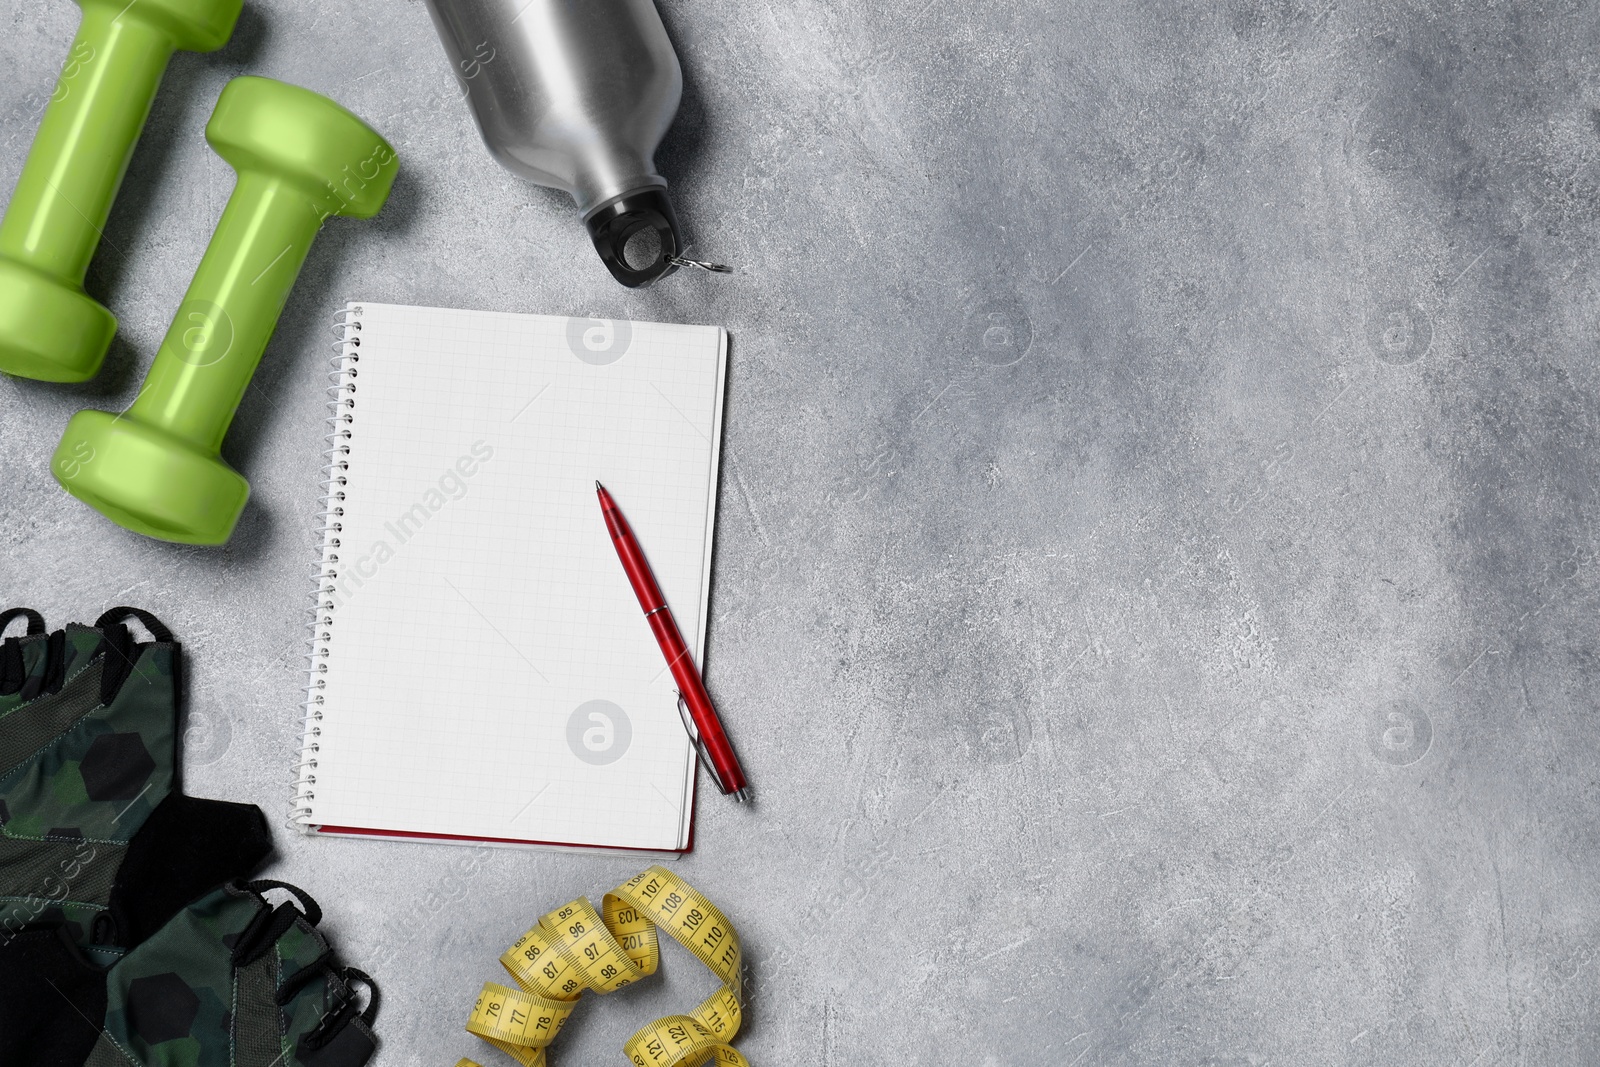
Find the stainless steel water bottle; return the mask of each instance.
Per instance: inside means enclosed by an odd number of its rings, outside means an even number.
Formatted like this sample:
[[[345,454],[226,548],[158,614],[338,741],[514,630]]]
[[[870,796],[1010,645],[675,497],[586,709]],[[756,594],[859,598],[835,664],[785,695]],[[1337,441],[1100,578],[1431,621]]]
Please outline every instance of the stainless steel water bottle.
[[[666,182],[656,171],[653,156],[677,110],[682,90],[682,68],[652,0],[427,0],[431,13],[489,150],[503,166],[539,184],[566,191],[573,197],[603,262],[618,281],[631,288],[646,285],[686,262]],[[631,239],[650,229],[659,239],[659,252],[647,238],[634,244],[632,263],[625,253]],[[641,243],[655,253],[653,259],[639,256]]]

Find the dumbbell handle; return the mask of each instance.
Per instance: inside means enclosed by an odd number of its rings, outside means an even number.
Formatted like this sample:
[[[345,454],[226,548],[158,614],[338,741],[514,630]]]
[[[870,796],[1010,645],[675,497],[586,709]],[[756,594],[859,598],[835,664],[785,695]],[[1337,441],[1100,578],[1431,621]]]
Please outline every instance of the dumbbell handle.
[[[128,413],[132,417],[163,429],[213,454],[218,450],[274,330],[279,315],[326,214],[320,203],[293,183],[273,176],[243,171],[183,301],[156,356],[143,389]]]
[[[147,118],[161,77],[177,44],[169,33],[136,18],[136,9],[120,15],[117,8],[96,3],[86,5],[81,23],[0,228],[0,252],[47,274],[82,284],[138,137]]]

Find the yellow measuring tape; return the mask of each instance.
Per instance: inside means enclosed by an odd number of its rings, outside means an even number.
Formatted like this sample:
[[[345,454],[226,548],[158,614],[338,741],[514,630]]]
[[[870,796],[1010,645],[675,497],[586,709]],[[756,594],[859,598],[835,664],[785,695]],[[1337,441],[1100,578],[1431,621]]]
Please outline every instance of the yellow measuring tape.
[[[638,1030],[625,1044],[624,1052],[636,1067],[692,1067],[713,1063],[727,1067],[749,1067],[748,1061],[730,1045],[741,1025],[742,959],[738,934],[722,913],[701,894],[664,867],[653,866],[605,895],[601,913],[584,897],[551,911],[499,958],[517,988],[486,982],[465,1028],[528,1067],[546,1067],[546,1047],[559,1034],[585,988],[604,995],[655,973],[660,961],[658,929],[672,936],[718,976],[724,985],[690,1014],[666,1016]],[[479,1067],[464,1058],[455,1067]]]

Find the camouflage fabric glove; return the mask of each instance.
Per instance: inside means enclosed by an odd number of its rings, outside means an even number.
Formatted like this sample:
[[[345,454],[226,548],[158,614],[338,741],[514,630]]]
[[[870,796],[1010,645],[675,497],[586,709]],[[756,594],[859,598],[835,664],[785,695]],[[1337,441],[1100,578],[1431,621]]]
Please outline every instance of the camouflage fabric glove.
[[[106,962],[142,941],[198,896],[258,868],[271,850],[265,818],[257,807],[188,797],[182,793],[177,761],[179,647],[160,620],[139,609],[120,607],[104,613],[92,628],[74,624],[49,634],[39,613],[21,607],[0,613],[0,635],[18,619],[27,619],[27,633],[0,641],[0,971],[5,967],[5,946],[11,933],[30,924],[62,923],[68,936]],[[137,644],[124,620],[139,619],[155,641]],[[0,1035],[10,1019],[0,1001]]]
[[[233,882],[197,900],[108,970],[97,968],[59,927],[32,927],[17,934],[11,948],[28,963],[7,983],[0,976],[0,996],[28,1009],[28,1033],[0,1029],[0,1063],[45,1067],[363,1067],[376,1049],[372,1027],[378,1007],[378,989],[364,973],[340,965],[317,926],[321,912],[308,895],[281,882]],[[274,908],[263,895],[276,888],[293,893],[305,910],[286,902]],[[353,985],[366,985],[369,1003],[361,1009]]]

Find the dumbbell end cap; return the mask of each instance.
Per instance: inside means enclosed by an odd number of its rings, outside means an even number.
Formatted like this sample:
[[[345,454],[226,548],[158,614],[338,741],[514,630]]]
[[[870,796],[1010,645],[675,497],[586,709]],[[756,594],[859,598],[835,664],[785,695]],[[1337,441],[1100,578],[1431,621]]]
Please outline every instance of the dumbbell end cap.
[[[11,260],[0,257],[0,373],[50,382],[82,382],[97,374],[117,329],[115,316],[79,289]]]
[[[391,145],[357,116],[323,95],[285,83],[253,75],[234,78],[224,89],[205,130],[210,145],[238,171],[282,177],[304,192],[322,214],[367,218],[376,215],[386,202],[398,169],[397,155]]]
[[[127,416],[86,409],[73,416],[51,461],[51,471],[64,489],[122,527],[159,540],[193,545],[220,545],[228,540],[249,497],[248,481],[216,456],[205,454],[186,441]]]

